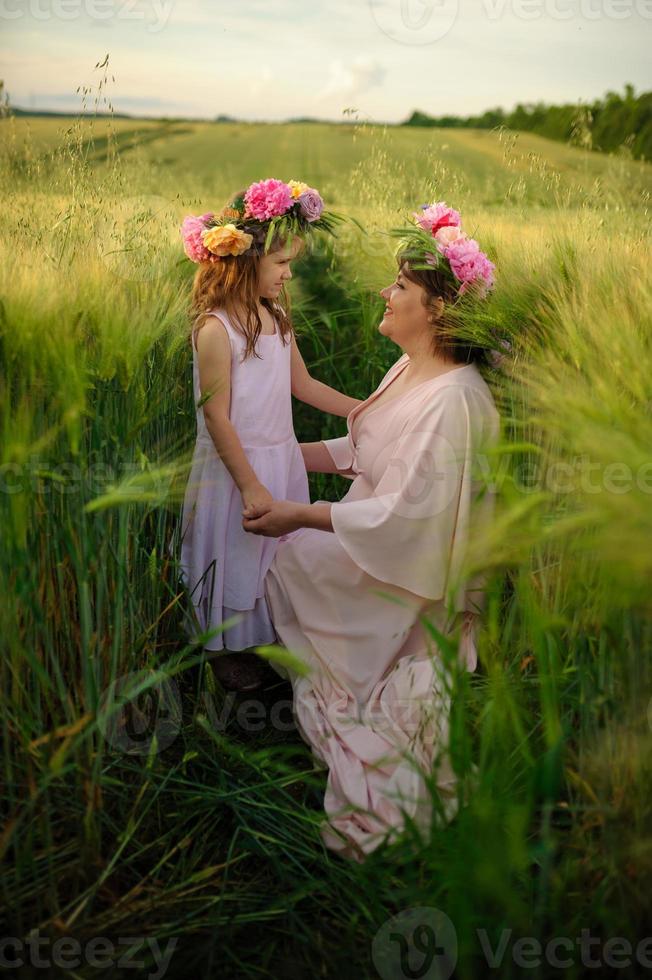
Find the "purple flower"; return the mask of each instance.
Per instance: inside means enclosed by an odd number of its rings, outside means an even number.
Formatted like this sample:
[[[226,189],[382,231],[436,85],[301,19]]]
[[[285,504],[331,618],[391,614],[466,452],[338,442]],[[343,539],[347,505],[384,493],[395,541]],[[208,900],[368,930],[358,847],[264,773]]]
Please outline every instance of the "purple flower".
[[[320,218],[324,206],[323,201],[319,193],[314,188],[309,188],[299,196],[298,201],[301,212],[308,222],[314,222]]]

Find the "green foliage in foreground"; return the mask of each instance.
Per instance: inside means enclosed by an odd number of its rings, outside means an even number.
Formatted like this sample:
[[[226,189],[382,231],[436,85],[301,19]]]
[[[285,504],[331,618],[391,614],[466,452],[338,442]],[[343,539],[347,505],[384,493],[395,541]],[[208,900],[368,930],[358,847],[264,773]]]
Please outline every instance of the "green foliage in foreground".
[[[135,937],[179,941],[167,976],[376,977],[383,968],[372,939],[392,915],[423,906],[445,911],[457,933],[459,978],[560,975],[544,956],[538,970],[519,966],[512,949],[518,937],[601,937],[592,954],[605,963],[605,941],[621,935],[635,945],[648,934],[652,859],[651,606],[652,289],[648,259],[650,167],[535,140],[469,132],[450,134],[326,127],[144,126],[120,145],[120,128],[73,123],[65,137],[30,135],[12,119],[2,121],[0,342],[2,671],[3,915],[7,936]],[[177,228],[184,213],[206,210],[257,176],[304,178],[320,188],[327,204],[363,221],[341,228],[335,249],[317,248],[296,267],[293,310],[305,359],[316,376],[356,396],[366,396],[399,352],[377,333],[379,290],[393,275],[389,229],[422,201],[444,199],[457,208],[499,270],[500,284],[477,320],[512,337],[515,357],[505,375],[490,377],[504,422],[504,444],[485,474],[499,489],[500,505],[490,540],[476,541],[472,561],[490,575],[479,671],[454,679],[451,750],[461,778],[477,765],[477,790],[452,824],[424,841],[411,832],[358,867],[325,851],[318,836],[324,779],[289,720],[288,686],[269,687],[255,711],[221,691],[182,628],[189,604],[178,588],[172,541],[195,433],[185,310],[193,268],[181,253]],[[343,422],[295,405],[297,435],[305,440],[342,433]],[[489,970],[479,936],[496,949],[504,929],[511,930],[501,967]],[[574,939],[566,976],[609,975],[610,969],[589,970]],[[121,728],[111,710],[120,693],[133,699],[132,728]],[[345,488],[334,479],[315,478],[313,496],[334,500]],[[159,707],[156,739],[138,738],[139,718]],[[618,976],[642,975],[634,957]],[[76,976],[102,973],[82,963]]]

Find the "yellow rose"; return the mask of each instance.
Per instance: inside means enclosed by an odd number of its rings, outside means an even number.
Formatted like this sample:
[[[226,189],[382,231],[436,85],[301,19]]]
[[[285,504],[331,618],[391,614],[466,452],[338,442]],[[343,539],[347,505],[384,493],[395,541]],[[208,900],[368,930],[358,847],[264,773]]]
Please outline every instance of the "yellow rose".
[[[293,199],[297,199],[303,192],[307,190],[309,185],[304,182],[293,180],[288,181],[288,186],[290,187]]]
[[[253,237],[237,228],[233,223],[223,225],[205,230],[202,234],[202,240],[205,247],[212,253],[221,257],[229,255],[241,255],[252,245]]]

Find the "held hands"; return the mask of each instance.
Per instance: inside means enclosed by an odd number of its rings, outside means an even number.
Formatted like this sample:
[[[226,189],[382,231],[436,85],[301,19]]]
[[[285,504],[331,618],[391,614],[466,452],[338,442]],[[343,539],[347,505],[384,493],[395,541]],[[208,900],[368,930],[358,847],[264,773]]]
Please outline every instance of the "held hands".
[[[249,532],[271,537],[279,537],[298,529],[301,525],[298,510],[300,506],[291,501],[271,499],[271,503],[257,506],[250,506],[243,509],[243,529]]]
[[[264,485],[260,483],[256,483],[251,486],[241,491],[243,510],[243,516],[249,509],[260,510],[261,514],[265,512],[273,502],[274,498]]]

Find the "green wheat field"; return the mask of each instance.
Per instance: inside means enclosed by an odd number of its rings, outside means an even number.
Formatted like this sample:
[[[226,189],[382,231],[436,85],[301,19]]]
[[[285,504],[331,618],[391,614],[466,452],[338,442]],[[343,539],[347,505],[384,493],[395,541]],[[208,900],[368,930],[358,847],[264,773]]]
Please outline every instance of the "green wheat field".
[[[652,882],[652,281],[649,258],[651,165],[511,132],[314,124],[219,124],[86,117],[0,119],[0,286],[1,532],[2,914],[6,936],[143,937],[177,944],[166,977],[391,977],[372,942],[387,920],[411,908],[437,908],[451,918],[457,938],[456,978],[643,975]],[[491,538],[474,542],[472,560],[490,576],[478,671],[454,681],[451,750],[460,777],[478,765],[478,789],[453,822],[424,841],[411,831],[358,866],[332,855],[318,838],[325,776],[288,720],[290,688],[280,681],[258,697],[259,714],[221,690],[182,627],[190,605],[179,586],[173,540],[195,435],[187,307],[194,268],[180,249],[179,224],[185,215],[217,209],[234,190],[267,176],[304,179],[321,191],[327,206],[347,217],[334,242],[320,242],[295,265],[291,294],[300,347],[313,375],[354,396],[366,397],[401,351],[376,332],[382,303],[377,290],[393,280],[393,243],[385,233],[425,201],[447,200],[497,265],[498,287],[478,315],[478,327],[511,338],[512,356],[503,372],[488,375],[503,419],[503,441],[488,474],[499,492]],[[564,970],[513,952],[518,937],[546,942],[561,935],[574,946]],[[295,403],[295,430],[300,441],[342,435],[345,422]],[[126,677],[130,728],[120,727],[106,694]],[[630,964],[609,972],[606,942],[616,936],[631,944]],[[312,496],[337,500],[349,481],[314,475]],[[592,949],[602,968],[587,967],[576,939],[584,928],[601,941]],[[507,929],[509,941],[499,966],[488,967],[478,931],[495,951]],[[64,976],[134,976],[134,970],[82,966]]]

